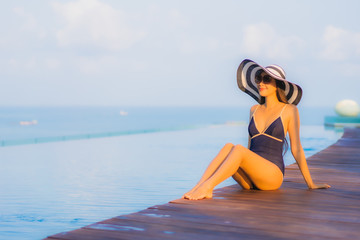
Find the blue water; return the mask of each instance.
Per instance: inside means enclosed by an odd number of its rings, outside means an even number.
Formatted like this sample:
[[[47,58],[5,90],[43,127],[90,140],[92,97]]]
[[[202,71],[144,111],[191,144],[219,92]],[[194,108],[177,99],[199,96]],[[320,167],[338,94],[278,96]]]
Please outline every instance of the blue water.
[[[180,197],[197,181],[210,160],[227,141],[247,145],[247,133],[248,109],[231,107],[225,108],[185,108],[113,107],[11,108],[1,107],[0,112],[0,164],[0,239],[40,239],[53,234],[78,228],[107,218],[140,210],[155,204],[161,204]],[[302,121],[301,131],[302,143],[307,157],[334,143],[342,133],[322,127],[324,116],[333,114],[331,109],[299,108]],[[287,164],[294,162],[289,153],[284,157]],[[219,185],[219,187],[235,183],[230,179]],[[34,119],[37,124],[20,126],[20,122],[34,123]]]
[[[68,140],[97,137],[113,136],[184,129],[194,128],[204,125],[223,123],[230,120],[246,119],[243,115],[248,113],[241,108],[228,108],[224,107],[220,108],[162,107],[129,107],[125,108],[117,107],[58,107],[54,108],[46,107],[31,108],[25,107],[16,107],[8,108],[2,107],[0,110],[0,145],[5,146],[31,143],[55,141]],[[34,120],[38,124],[21,125],[20,122],[33,122]]]

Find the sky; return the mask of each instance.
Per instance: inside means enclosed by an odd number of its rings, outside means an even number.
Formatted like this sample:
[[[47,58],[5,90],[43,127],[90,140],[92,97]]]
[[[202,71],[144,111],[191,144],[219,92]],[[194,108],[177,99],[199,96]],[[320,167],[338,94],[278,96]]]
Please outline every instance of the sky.
[[[29,0],[6,1],[2,0],[0,12],[0,106],[247,106],[257,103],[238,89],[236,81],[236,70],[241,61],[248,57],[263,66],[278,64],[285,69],[288,80],[300,85],[303,90],[302,106],[333,106],[342,99],[352,99],[360,103],[360,79],[358,73],[360,69],[360,1],[356,0],[310,0],[296,1],[292,0],[254,1],[228,0],[221,1],[185,0],[122,1],[116,0]]]

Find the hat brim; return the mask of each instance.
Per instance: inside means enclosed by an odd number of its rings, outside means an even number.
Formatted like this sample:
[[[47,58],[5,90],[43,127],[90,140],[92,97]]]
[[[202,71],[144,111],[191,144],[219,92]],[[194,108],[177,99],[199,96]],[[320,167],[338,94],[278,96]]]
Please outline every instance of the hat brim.
[[[286,80],[284,76],[280,77],[276,75],[267,69],[261,66],[255,62],[249,59],[244,59],[240,64],[237,71],[237,82],[240,89],[255,99],[258,103],[262,104],[264,100],[260,95],[257,86],[255,82],[255,76],[263,71],[265,72],[273,78],[284,83],[282,89],[283,89],[288,102],[288,103],[296,105],[300,102],[302,95],[302,91],[301,87],[297,85]]]

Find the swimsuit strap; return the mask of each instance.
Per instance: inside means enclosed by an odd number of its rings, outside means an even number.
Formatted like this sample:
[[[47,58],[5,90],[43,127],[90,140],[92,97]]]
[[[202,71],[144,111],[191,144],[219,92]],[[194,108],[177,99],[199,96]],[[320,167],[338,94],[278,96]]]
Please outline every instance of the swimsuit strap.
[[[285,104],[281,111],[279,115],[280,118],[284,110],[288,104]],[[255,110],[252,114],[253,117],[259,107],[260,105],[261,104],[257,105],[256,109]]]
[[[284,110],[288,104],[284,104],[286,105],[283,107],[281,112],[280,113],[280,118]]]
[[[257,105],[256,109],[255,110],[252,114],[252,118],[253,117],[260,105],[261,104]]]

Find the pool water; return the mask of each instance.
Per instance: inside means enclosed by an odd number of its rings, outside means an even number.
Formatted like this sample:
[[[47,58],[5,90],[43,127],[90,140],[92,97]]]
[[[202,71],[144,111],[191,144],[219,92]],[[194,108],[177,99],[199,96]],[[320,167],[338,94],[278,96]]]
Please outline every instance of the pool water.
[[[108,218],[137,211],[156,204],[162,204],[180,197],[196,183],[209,162],[226,142],[232,142],[247,145],[247,116],[229,114],[221,119],[217,114],[218,110],[204,109],[206,117],[201,118],[201,111],[188,109],[168,111],[168,115],[158,110],[149,111],[141,117],[146,118],[138,121],[138,127],[120,126],[115,124],[117,118],[131,117],[131,110],[128,116],[118,116],[102,121],[98,110],[92,109],[85,118],[70,124],[70,119],[64,124],[49,121],[45,127],[40,124],[46,120],[38,120],[38,126],[29,125],[23,132],[15,123],[20,117],[7,121],[2,127],[8,129],[14,127],[12,138],[4,136],[1,141],[13,141],[12,144],[0,147],[1,164],[0,173],[0,239],[40,239],[53,234],[74,229]],[[319,123],[301,125],[301,139],[306,155],[309,156],[332,144],[341,136],[341,132],[325,128]],[[111,137],[80,137],[76,140],[55,140],[60,132],[68,136],[79,136],[94,129],[90,134],[111,132],[111,128],[118,132],[130,131],[130,133]],[[40,144],[27,144],[22,139],[33,139],[46,136],[47,129],[51,140]],[[86,119],[92,116],[90,112],[94,115],[93,121],[89,120],[90,127],[83,126],[79,127],[73,126],[82,122],[86,126]],[[162,129],[155,125],[156,116],[162,115]],[[284,160],[288,164],[294,163],[289,150]],[[150,131],[146,133],[132,132],[140,129],[161,129],[157,131]],[[235,183],[230,179],[217,186],[219,187]],[[65,119],[58,111],[57,119]],[[195,120],[181,120],[181,118],[188,119],[195,115]],[[104,111],[102,116],[109,116],[108,112]],[[49,119],[52,117],[38,110]],[[132,121],[126,120],[135,125],[136,117]],[[41,128],[37,134],[36,127]],[[175,124],[171,119],[177,119]]]

